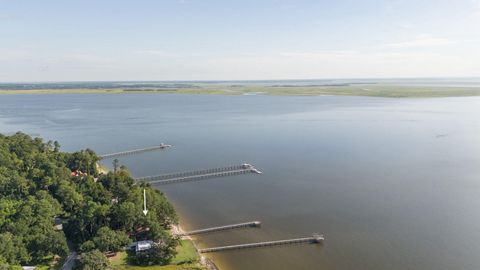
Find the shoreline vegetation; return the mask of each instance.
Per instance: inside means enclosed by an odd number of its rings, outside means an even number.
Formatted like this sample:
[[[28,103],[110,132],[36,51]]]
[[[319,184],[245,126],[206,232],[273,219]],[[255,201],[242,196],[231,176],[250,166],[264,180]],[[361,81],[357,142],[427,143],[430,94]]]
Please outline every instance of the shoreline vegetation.
[[[192,246],[195,251],[195,255],[200,264],[208,270],[219,270],[218,268],[212,260],[200,254],[199,250],[192,237],[187,235],[183,235],[182,237],[181,235],[181,241],[183,241],[190,242]],[[175,225],[170,226],[172,227],[171,231],[173,235],[180,235],[184,233],[186,233],[185,232],[179,224]]]
[[[45,142],[40,138],[18,132],[10,136],[0,135],[0,269],[22,269],[22,266],[33,266],[37,269],[74,269],[181,270],[203,270],[216,268],[208,268],[208,262],[201,258],[193,242],[188,238],[179,238],[174,232],[181,230],[178,226],[178,217],[173,207],[162,192],[152,187],[147,183],[137,183],[130,175],[125,166],[115,167],[115,171],[110,171],[99,162],[100,158],[94,151],[87,149],[71,153],[60,151],[60,144],[56,141]],[[147,205],[149,213],[142,213],[145,193],[148,198]]]
[[[126,252],[120,252],[115,256],[109,259],[112,269],[117,270],[219,270],[218,268],[212,260],[200,254],[196,245],[192,237],[188,236],[181,236],[179,245],[177,247],[177,253],[170,265],[160,266],[132,266],[127,264]],[[173,236],[182,234],[185,232],[177,221],[177,224],[170,224],[170,232]],[[111,170],[99,161],[95,164],[100,173],[107,174]]]
[[[429,83],[417,83],[413,81],[386,82],[384,81],[356,82],[294,81],[248,82],[185,82],[181,83],[167,82],[111,82],[45,83],[0,83],[0,95],[39,94],[154,94],[199,94],[222,95],[260,95],[283,96],[319,96],[323,95],[403,98],[455,97],[480,96],[480,79],[477,81],[442,83],[442,81],[429,81]]]
[[[135,267],[127,264],[126,257],[126,252],[121,252],[109,259],[112,265],[112,268],[118,270],[219,270],[218,268],[212,260],[200,254],[193,238],[187,235],[188,236],[181,236],[179,245],[177,247],[177,253],[170,265],[162,266]],[[182,234],[185,232],[177,221],[177,224],[170,224],[170,232],[173,236]],[[96,164],[98,171],[105,174],[111,171],[109,168],[98,161]]]

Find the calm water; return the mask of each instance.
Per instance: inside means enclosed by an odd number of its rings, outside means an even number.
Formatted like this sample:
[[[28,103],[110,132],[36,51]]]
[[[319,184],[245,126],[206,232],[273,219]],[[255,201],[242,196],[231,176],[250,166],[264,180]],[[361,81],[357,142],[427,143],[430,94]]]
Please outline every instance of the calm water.
[[[223,166],[249,162],[263,171],[264,175],[247,175],[171,185],[161,187],[179,210],[183,227],[190,229],[254,220],[262,221],[262,228],[208,234],[197,237],[198,246],[204,247],[306,236],[314,232],[324,233],[327,239],[324,245],[302,245],[224,252],[210,255],[221,269],[420,269],[467,269],[478,270],[480,266],[480,124],[480,98],[410,99],[394,99],[347,97],[296,97],[180,95],[40,95],[0,96],[0,131],[6,133],[18,130],[61,141],[64,151],[90,147],[101,153],[154,145],[162,142],[174,144],[170,150],[145,153],[120,159],[137,176]]]

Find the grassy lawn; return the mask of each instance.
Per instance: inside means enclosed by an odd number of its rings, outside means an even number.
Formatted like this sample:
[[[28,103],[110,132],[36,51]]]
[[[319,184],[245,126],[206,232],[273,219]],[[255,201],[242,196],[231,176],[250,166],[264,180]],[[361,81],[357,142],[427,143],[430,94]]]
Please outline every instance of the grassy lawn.
[[[194,246],[192,241],[188,240],[181,240],[180,245],[178,245],[177,250],[177,255],[173,258],[172,263],[173,264],[179,264],[187,262],[193,262],[198,261],[199,257],[199,256]]]
[[[113,269],[124,270],[201,270],[205,269],[198,263],[199,257],[193,244],[190,240],[181,240],[180,244],[177,248],[178,253],[172,260],[171,265],[161,266],[148,266],[144,267],[140,266],[131,266],[126,264],[127,252],[120,252],[114,257],[110,258],[111,265]]]
[[[116,256],[114,257],[109,258],[111,266],[116,267],[125,266],[126,264],[127,253],[125,252],[118,252]],[[121,269],[120,267],[119,269]]]

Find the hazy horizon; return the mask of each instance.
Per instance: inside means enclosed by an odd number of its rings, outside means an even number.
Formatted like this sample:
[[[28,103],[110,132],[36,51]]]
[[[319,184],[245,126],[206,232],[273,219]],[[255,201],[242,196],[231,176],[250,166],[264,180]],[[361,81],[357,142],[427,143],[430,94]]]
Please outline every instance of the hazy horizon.
[[[365,78],[475,77],[480,75],[479,33],[480,17],[480,0],[439,1],[387,0],[351,1],[303,1],[280,0],[250,1],[198,1],[194,0],[142,1],[60,1],[56,0],[36,1],[18,1],[0,0],[0,33],[2,40],[0,47],[0,82],[98,81],[159,81],[264,80],[326,78],[342,79]]]
[[[373,82],[384,81],[453,81],[457,80],[464,81],[480,81],[480,76],[473,76],[469,77],[380,77],[336,78],[307,78],[291,79],[287,78],[279,79],[215,79],[183,80],[168,80],[170,79],[160,80],[149,79],[143,80],[63,80],[53,81],[55,80],[47,81],[0,81],[0,84],[42,84],[71,83],[118,83],[141,82],[163,83],[184,82],[198,83],[219,82],[273,82],[286,81],[284,82],[293,81],[299,82],[318,81],[348,81],[352,82],[357,81],[365,81],[369,80]]]

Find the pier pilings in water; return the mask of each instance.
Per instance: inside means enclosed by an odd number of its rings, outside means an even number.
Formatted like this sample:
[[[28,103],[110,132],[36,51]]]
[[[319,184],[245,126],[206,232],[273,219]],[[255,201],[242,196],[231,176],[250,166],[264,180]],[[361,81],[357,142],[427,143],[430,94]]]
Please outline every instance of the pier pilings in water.
[[[152,151],[172,147],[172,145],[161,143],[160,145],[146,148],[137,149],[119,152],[106,154],[105,154],[98,156],[102,159],[112,158],[117,157],[129,155],[136,154],[143,152]]]
[[[250,221],[252,222],[248,222],[235,224],[220,226],[219,226],[208,228],[190,231],[191,232],[185,232],[177,235],[182,236],[183,236],[199,234],[212,232],[221,231],[232,229],[241,228],[256,227],[260,227],[261,223],[260,221]]]
[[[187,172],[173,173],[153,176],[149,176],[136,178],[137,181],[144,181],[153,184],[167,184],[179,182],[193,181],[197,180],[235,175],[250,173],[261,174],[263,173],[250,164],[246,163],[245,164],[227,167],[193,171]]]
[[[199,249],[199,253],[206,253],[222,251],[241,249],[261,247],[275,246],[282,245],[294,244],[303,243],[309,243],[316,244],[321,243],[325,240],[324,235],[314,234],[310,237],[298,238],[293,239],[281,240],[261,242],[245,244],[231,245],[227,246]]]

